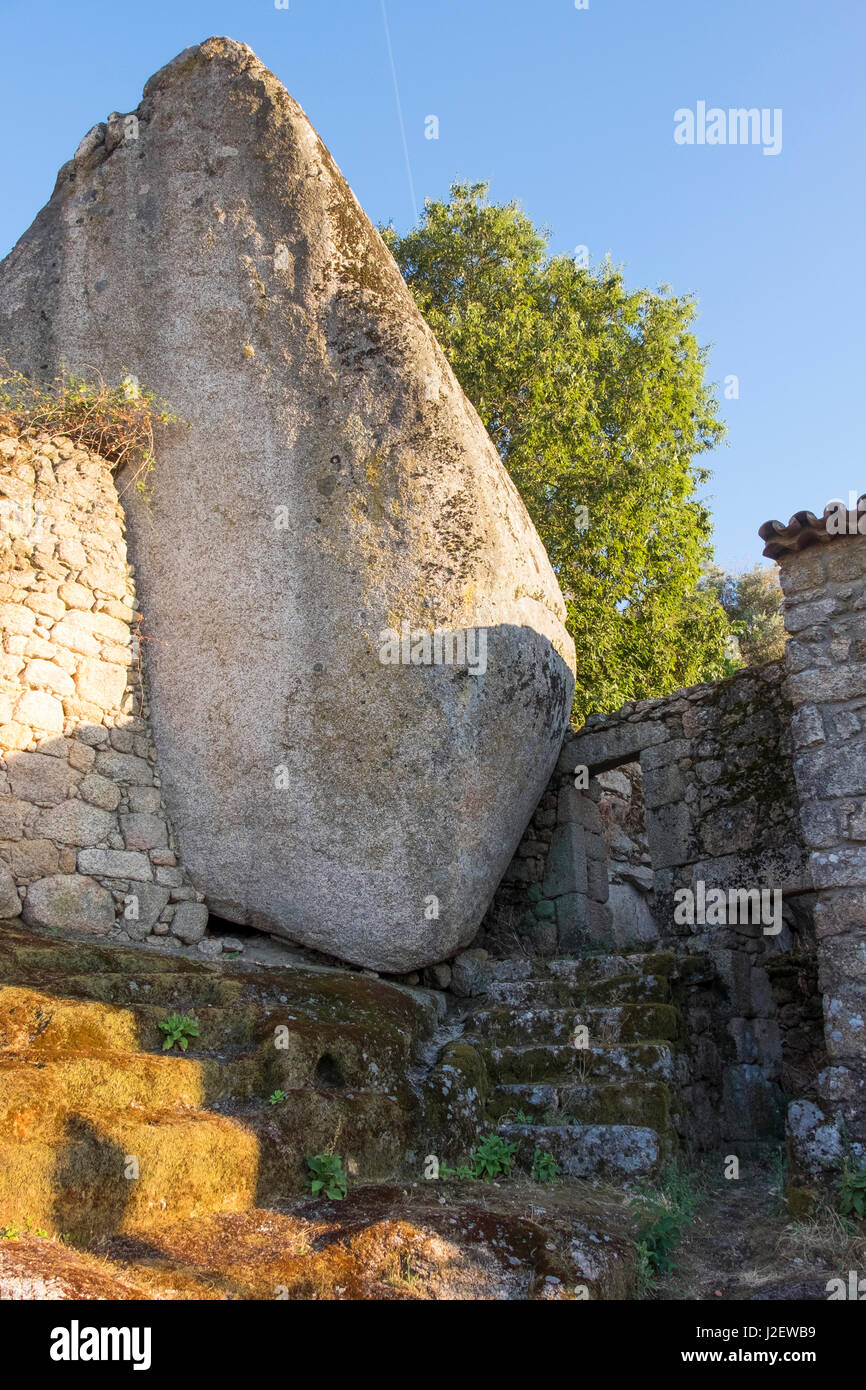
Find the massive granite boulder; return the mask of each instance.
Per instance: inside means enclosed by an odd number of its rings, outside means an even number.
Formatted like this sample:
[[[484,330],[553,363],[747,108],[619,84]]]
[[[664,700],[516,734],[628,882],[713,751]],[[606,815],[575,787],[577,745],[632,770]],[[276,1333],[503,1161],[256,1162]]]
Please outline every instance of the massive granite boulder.
[[[185,863],[213,912],[373,968],[399,972],[443,959],[470,940],[552,770],[571,706],[574,658],[557,581],[523,504],[385,247],[304,114],[272,73],[242,44],[218,37],[187,50],[147,82],[139,109],[93,127],[60,173],[53,197],[0,268],[0,349],[31,376],[50,379],[63,364],[117,381],[128,373],[166,399],[187,423],[161,437],[149,503],[120,475],[145,623],[151,710],[164,787]]]

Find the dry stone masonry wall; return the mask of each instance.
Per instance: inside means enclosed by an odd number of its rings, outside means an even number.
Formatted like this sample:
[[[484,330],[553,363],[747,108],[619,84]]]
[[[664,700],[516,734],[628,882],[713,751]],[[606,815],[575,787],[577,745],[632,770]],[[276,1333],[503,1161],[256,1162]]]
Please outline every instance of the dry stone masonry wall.
[[[811,1176],[866,1154],[866,538],[859,531],[860,508],[846,526],[827,529],[828,514],[797,513],[786,527],[771,521],[761,528],[766,555],[780,564],[788,639],[784,662],[591,719],[577,735],[567,735],[556,771],[487,915],[483,940],[497,949],[517,936],[531,949],[549,955],[587,946],[636,947],[649,941],[710,960],[712,976],[698,978],[688,1008],[688,1065],[682,1088],[693,1129],[707,1140],[771,1136],[778,1128],[784,1102],[794,1170]],[[766,890],[772,922],[685,920],[676,910],[683,889],[696,896],[703,889]],[[642,803],[646,838],[634,826]]]
[[[204,937],[208,913],[178,859],[174,836],[162,799],[161,783],[141,678],[141,618],[126,549],[124,515],[108,463],[62,437],[23,438],[0,435],[0,823],[0,916],[22,918],[32,926],[141,940],[166,938],[188,945]]]
[[[722,888],[757,885],[782,889],[786,895],[806,892],[808,881],[790,760],[789,718],[781,691],[781,668],[773,666],[739,673],[727,681],[693,687],[667,699],[627,706],[612,718],[592,717],[580,734],[566,744],[561,762],[587,766],[592,775],[638,759],[646,818],[646,834],[658,914],[663,933],[683,937],[700,934],[698,924],[675,924],[673,894],[677,888],[695,888],[700,881]]]
[[[591,716],[581,731],[566,737],[555,773],[502,884],[491,921],[508,906],[518,915],[528,910],[528,929],[538,949],[567,951],[581,944],[624,946],[659,937],[667,943],[701,935],[698,925],[674,924],[674,891],[703,882],[724,888],[759,885],[781,889],[789,902],[811,889],[791,760],[790,716],[782,692],[782,667],[743,671],[726,681],[692,687],[666,699],[629,704],[612,716]],[[637,909],[632,895],[611,891],[611,878],[636,890],[644,904]],[[652,890],[655,928],[644,907]],[[643,816],[644,834],[635,824]]]
[[[632,703],[611,716],[593,716],[579,733],[567,736],[551,783],[498,893],[485,927],[490,941],[501,943],[506,919],[531,948],[544,954],[571,954],[586,948],[674,950],[695,958],[684,1010],[688,1032],[680,1061],[689,1132],[703,1144],[758,1141],[782,1134],[786,1086],[803,1087],[823,1049],[815,1009],[816,980],[811,881],[791,756],[791,715],[783,690],[784,668],[772,666],[678,692],[670,698]],[[702,891],[756,888],[781,894],[781,921],[768,935],[759,921],[678,921],[677,892],[688,888],[697,902]]]
[[[762,528],[769,553],[779,560],[788,633],[786,694],[793,708],[794,769],[815,897],[815,924],[828,1065],[817,1076],[813,1092],[790,1107],[789,1126],[799,1160],[806,1169],[842,1159],[848,1141],[866,1152],[866,539],[858,533],[856,522],[849,532],[831,538],[818,519],[799,513],[788,528]]]

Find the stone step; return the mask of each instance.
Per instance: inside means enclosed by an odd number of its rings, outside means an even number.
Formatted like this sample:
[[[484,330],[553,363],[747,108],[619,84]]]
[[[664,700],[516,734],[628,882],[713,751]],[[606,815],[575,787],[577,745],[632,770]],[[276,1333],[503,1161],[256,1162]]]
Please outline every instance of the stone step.
[[[176,1012],[188,1012],[193,1004],[211,1003],[229,1006],[241,1001],[263,1009],[280,1007],[297,1016],[367,1028],[386,1020],[391,1027],[404,1027],[423,1037],[435,1030],[442,1000],[435,992],[408,989],[379,979],[326,967],[291,967],[259,973],[241,973],[221,965],[166,956],[145,949],[96,947],[12,931],[7,937],[5,923],[0,938],[0,988],[5,983],[17,986],[27,985],[58,998],[68,994],[115,1004],[159,1002],[177,1006]]]
[[[231,1118],[240,1121],[257,1135],[258,1147],[257,1193],[259,1201],[275,1204],[306,1189],[310,1183],[305,1156],[333,1150],[335,1140],[349,1179],[369,1181],[406,1177],[408,1155],[413,1148],[413,1101],[405,1086],[388,1095],[380,1091],[314,1091],[307,1087],[288,1092],[286,1100],[278,1105],[250,1105],[230,1106],[227,1111]],[[412,1163],[411,1171],[421,1172],[420,1157]]]
[[[98,1117],[69,1115],[66,1124],[52,1135],[30,1139],[20,1132],[0,1139],[0,1224],[25,1218],[52,1234],[69,1235],[74,1242],[89,1241],[112,1231],[145,1230],[164,1221],[215,1212],[242,1211],[255,1203],[259,1146],[253,1130],[218,1114],[196,1111],[131,1111],[102,1113]]]
[[[243,1052],[255,1054],[250,1063],[264,1088],[315,1085],[391,1089],[408,1070],[412,1046],[411,1033],[381,1020],[364,1024],[335,1022],[298,1014],[297,1005],[261,1005],[245,1001],[228,1007],[209,1005],[190,1007],[189,1014],[199,1025],[199,1036],[189,1038],[186,1052],[175,1045],[170,1058],[205,1064],[236,1062]],[[24,987],[0,986],[0,1053],[30,1051],[35,1058],[45,1053],[162,1053],[166,1034],[158,1027],[174,1010],[167,1005],[135,1004],[124,1007],[91,1000],[68,999]]]
[[[77,942],[22,931],[16,922],[3,922],[0,934],[0,980],[20,979],[23,972],[29,976],[43,971],[73,974],[105,972],[135,976],[169,973],[202,974],[216,973],[216,967],[205,961],[189,961],[174,955],[164,955],[152,950]]]
[[[166,1005],[132,1003],[122,1006],[88,998],[76,999],[25,986],[3,985],[0,989],[0,1050],[49,1049],[155,1052],[161,1052],[166,1034],[157,1026],[174,1012],[182,1012],[199,1022],[199,1036],[189,1042],[198,1052],[251,1045],[256,1039],[256,1028],[264,1025],[256,1006],[235,1004],[230,1009],[212,1005],[192,1006],[187,1009],[174,1009]]]
[[[131,1109],[195,1109],[234,1097],[257,1098],[265,1101],[261,1061],[257,1052],[225,1063],[196,1061],[185,1057],[102,1051],[71,1053],[64,1050],[57,1052],[0,1053],[0,1132],[22,1129],[27,1135],[53,1133],[68,1114],[100,1114]]]
[[[673,1074],[673,1059],[670,1047],[664,1043],[633,1043],[610,1046],[593,1046],[583,1049],[556,1045],[514,1046],[499,1048],[484,1048],[488,1074],[498,1084],[543,1082],[558,1083],[614,1081],[628,1079],[670,1081]]]
[[[669,976],[675,973],[679,958],[672,952],[646,952],[644,953],[603,955],[551,960],[548,964],[547,973],[553,978],[583,984],[594,983],[622,976]]]
[[[400,1076],[384,1076],[381,1069],[361,1061],[343,1078],[318,1068],[302,1055],[278,1051],[269,1046],[228,1059],[91,1050],[82,1052],[50,1051],[0,1052],[0,1130],[24,1126],[26,1132],[48,1132],[56,1128],[56,1117],[71,1113],[100,1113],[130,1109],[230,1108],[238,1103],[252,1102],[264,1108],[277,1090],[292,1095],[329,1093],[348,1097],[360,1091],[406,1097],[405,1084]]]
[[[107,972],[63,976],[62,994],[113,1004],[157,1004],[166,1006],[172,1011],[187,1012],[196,1005],[232,1005],[241,1001],[245,991],[245,981],[208,974],[161,972],[133,979],[126,975]]]
[[[419,1108],[406,1078],[438,1015],[428,996],[360,975],[316,968],[244,974],[133,950],[127,953],[31,936],[14,926],[0,941],[0,1225],[25,1222],[84,1242],[116,1232],[148,1232],[171,1220],[248,1210],[256,1200],[273,1203],[309,1188],[306,1155],[337,1150],[351,1176],[374,1179],[404,1176]],[[200,1026],[187,1051],[162,1049],[166,1034],[157,1026],[172,1013],[186,1014]]]
[[[487,995],[487,1000],[513,1007],[567,1008],[587,1004],[666,1003],[670,995],[669,977],[660,975],[625,975],[576,986],[567,980],[546,979],[494,982]]]
[[[518,1143],[517,1160],[522,1167],[531,1168],[534,1154],[538,1150],[552,1154],[564,1174],[570,1177],[598,1176],[613,1179],[633,1178],[653,1173],[657,1168],[661,1152],[658,1134],[653,1129],[635,1125],[584,1125],[572,1124],[556,1126],[504,1124],[499,1129],[501,1136]]]
[[[514,1084],[497,1086],[487,1102],[487,1116],[494,1121],[515,1123],[518,1112],[532,1118],[532,1122],[559,1125],[563,1123],[636,1125],[652,1128],[659,1134],[672,1135],[674,1131],[674,1115],[679,1103],[676,1095],[664,1081],[631,1080],[603,1083],[548,1084]]]
[[[539,970],[544,971],[545,967],[544,962],[535,962],[527,958],[519,957],[510,957],[502,959],[491,959],[487,961],[486,968],[490,979],[495,982],[513,982],[530,980]]]
[[[605,1045],[646,1041],[663,1041],[676,1039],[679,1029],[679,1013],[672,1005],[654,1003],[582,1008],[499,1008],[480,1011],[473,1015],[470,1026],[474,1035],[498,1044],[524,1045],[534,1043],[574,1046],[578,1029],[587,1028],[587,1041]]]
[[[514,958],[488,961],[487,966],[492,982],[497,984],[549,979],[563,980],[581,984],[590,984],[616,977],[650,975],[671,975],[677,967],[677,956],[672,952],[637,952],[633,953],[590,954],[571,958],[559,958],[548,961]]]
[[[126,1121],[160,1125],[186,1115],[210,1113],[253,1132],[258,1140],[256,1190],[274,1200],[288,1190],[300,1190],[306,1180],[305,1155],[323,1151],[340,1132],[342,1154],[355,1153],[367,1178],[390,1175],[405,1155],[412,1102],[405,1086],[389,1095],[377,1090],[314,1089],[310,1085],[284,1089],[284,1098],[274,1105],[268,1100],[276,1087],[262,1094],[259,1075],[250,1069],[251,1058],[226,1064],[198,1064],[187,1059],[93,1053],[89,1055],[48,1057],[36,1061],[7,1054],[0,1058],[0,1133],[38,1152],[53,1148],[61,1165],[69,1134],[86,1132],[103,1137],[97,1142],[108,1142]],[[0,1192],[6,1182],[0,1171]]]

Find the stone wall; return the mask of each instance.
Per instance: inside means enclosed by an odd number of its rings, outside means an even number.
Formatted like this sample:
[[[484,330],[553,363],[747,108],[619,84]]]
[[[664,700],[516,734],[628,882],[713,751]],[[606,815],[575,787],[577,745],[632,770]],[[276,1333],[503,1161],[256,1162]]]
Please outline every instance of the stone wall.
[[[793,709],[794,769],[814,890],[818,964],[828,1065],[821,1070],[809,1092],[789,1108],[789,1124],[795,1155],[802,1169],[813,1172],[842,1159],[849,1143],[858,1158],[866,1158],[866,538],[858,533],[857,520],[849,531],[831,538],[821,522],[800,513],[803,523],[782,529],[781,541],[773,542],[770,523],[761,533],[771,538],[766,552],[779,560],[788,633],[785,691]]]
[[[763,887],[781,890],[787,900],[807,892],[810,886],[791,765],[790,717],[781,688],[782,668],[774,666],[739,672],[729,680],[694,687],[663,700],[628,706],[611,718],[595,717],[564,747],[562,761],[587,766],[590,775],[637,759],[641,769],[648,850],[652,868],[656,912],[663,941],[703,935],[698,928],[674,923],[674,890],[703,882],[709,887]]]
[[[191,944],[204,936],[208,912],[180,863],[165,807],[141,677],[141,623],[131,566],[127,562],[124,517],[109,465],[66,439],[42,434],[34,438],[0,436],[0,917],[19,916],[34,926],[123,938]]]
[[[725,681],[693,687],[665,699],[627,705],[613,716],[591,716],[581,731],[567,736],[553,777],[505,877],[486,923],[489,930],[510,909],[538,949],[565,952],[582,944],[624,946],[649,938],[646,930],[629,935],[631,921],[615,914],[609,879],[630,868],[634,887],[652,894],[657,933],[663,943],[706,945],[699,929],[674,923],[674,891],[701,882],[718,887],[760,886],[782,890],[790,923],[780,935],[786,947],[805,924],[811,880],[799,817],[799,802],[792,769],[790,715],[782,688],[781,666],[740,672]],[[630,827],[617,848],[616,801],[629,804],[620,819]],[[645,837],[635,838],[634,814],[645,816]]]
[[[554,777],[487,916],[484,944],[501,946],[500,925],[506,914],[528,950],[569,955],[583,948],[666,949],[705,958],[706,968],[692,970],[683,1006],[688,1025],[680,1076],[691,1138],[705,1145],[781,1137],[785,1095],[782,1082],[797,1084],[816,1067],[822,1046],[814,1009],[814,936],[810,871],[800,823],[800,803],[793,773],[791,718],[783,687],[784,669],[778,665],[739,672],[726,681],[692,687],[665,699],[629,704],[612,716],[592,716],[580,732],[566,737]],[[690,923],[676,921],[677,890],[701,891],[716,889],[781,890],[783,923],[771,936],[756,922]]]

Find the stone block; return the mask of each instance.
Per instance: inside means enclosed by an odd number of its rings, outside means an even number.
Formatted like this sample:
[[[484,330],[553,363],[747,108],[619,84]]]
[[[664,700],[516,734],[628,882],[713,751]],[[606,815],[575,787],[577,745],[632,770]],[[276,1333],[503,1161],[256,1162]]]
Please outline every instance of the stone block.
[[[591,860],[587,859],[586,863],[587,875],[587,889],[588,895],[591,899],[602,903],[608,901],[609,887],[607,865],[604,861],[595,859]]]
[[[680,803],[657,808],[647,813],[647,836],[651,860],[655,868],[664,868],[687,863],[693,857],[694,839],[692,821],[687,807]]]
[[[34,828],[39,835],[66,845],[82,847],[93,847],[118,828],[116,815],[76,798],[70,798],[63,803],[42,812],[36,820]]]
[[[118,708],[125,690],[127,681],[127,673],[123,666],[97,659],[87,659],[79,666],[75,682],[78,695],[81,699],[92,702],[107,711]]]
[[[119,850],[94,848],[81,850],[78,856],[78,868],[81,873],[102,877],[136,880],[148,882],[153,880],[153,871],[147,856],[142,853]]]
[[[23,913],[24,921],[33,926],[91,932],[102,935],[116,924],[113,900],[109,891],[88,877],[77,874],[47,876],[30,886],[24,904]]]
[[[557,899],[556,904],[556,925],[558,949],[564,955],[577,951],[587,944],[589,917],[589,902],[585,893],[571,892]]]
[[[645,894],[629,883],[612,883],[610,887],[608,901],[611,916],[613,940],[617,947],[655,943],[659,937],[659,928]]]
[[[0,842],[0,856],[6,863],[19,884],[32,882],[40,878],[54,874],[59,868],[58,850],[52,841],[47,839],[22,839],[17,841]]]
[[[669,763],[660,767],[646,768],[643,775],[643,790],[644,800],[647,811],[681,801],[685,794],[686,786],[683,774],[675,763]]]
[[[640,755],[640,765],[644,776],[648,772],[657,770],[678,762],[692,755],[694,750],[691,742],[687,739],[670,739],[666,742],[660,742],[647,747]]]
[[[573,822],[556,826],[550,845],[542,887],[543,895],[548,898],[556,898],[567,893],[587,893],[587,864],[583,828]]]
[[[161,816],[149,813],[121,814],[120,822],[126,849],[131,850],[148,850],[164,848],[168,845],[168,834],[166,822]]]
[[[151,786],[153,782],[153,769],[148,762],[135,756],[114,751],[99,751],[96,756],[96,772],[112,781],[142,786]]]
[[[37,730],[54,731],[62,732],[64,721],[64,711],[62,702],[55,697],[43,691],[30,689],[24,692],[17,701],[14,712],[14,721]]]
[[[144,940],[157,922],[168,903],[169,889],[156,884],[146,883],[136,883],[125,896],[124,910],[120,924],[130,937],[136,940]]]
[[[84,800],[107,811],[115,811],[120,802],[121,796],[120,788],[116,783],[97,773],[92,772],[84,776],[78,788],[78,794]]]
[[[11,786],[14,795],[21,800],[35,805],[50,806],[62,802],[81,777],[62,760],[43,754],[14,751],[8,754],[6,761]]]
[[[16,917],[22,912],[22,906],[14,878],[4,863],[0,860],[0,919],[8,919]]]
[[[809,1100],[798,1100],[789,1104],[787,1112],[787,1130],[791,1154],[797,1169],[807,1174],[817,1175],[830,1168],[836,1168],[841,1165],[844,1149],[842,1135],[834,1120],[817,1104]]]
[[[593,772],[602,771],[628,761],[635,761],[644,750],[667,741],[669,736],[666,727],[658,720],[638,723],[625,722],[610,729],[583,733],[577,736],[572,747],[575,754],[575,764],[586,765]]]
[[[586,792],[581,792],[571,784],[566,784],[560,790],[558,799],[557,820],[559,824],[576,824],[588,832],[599,835],[603,834],[603,824],[600,811],[597,805]]]

